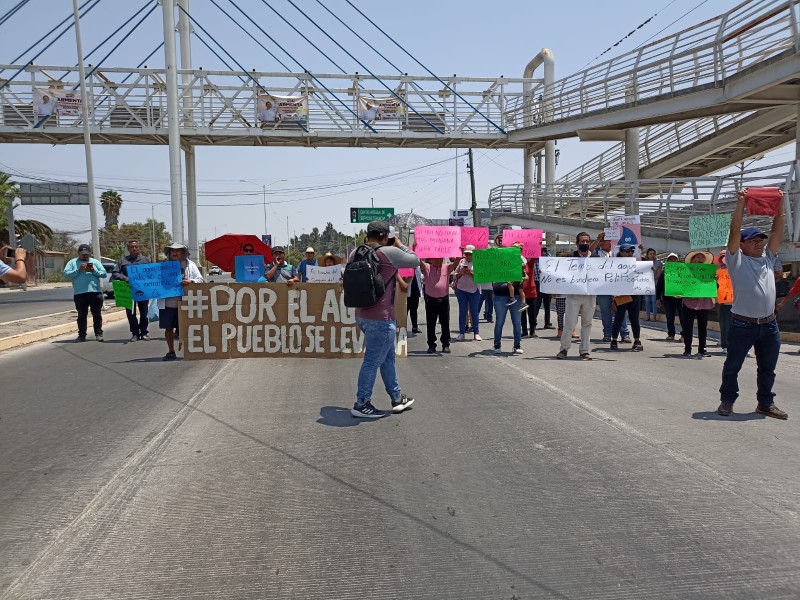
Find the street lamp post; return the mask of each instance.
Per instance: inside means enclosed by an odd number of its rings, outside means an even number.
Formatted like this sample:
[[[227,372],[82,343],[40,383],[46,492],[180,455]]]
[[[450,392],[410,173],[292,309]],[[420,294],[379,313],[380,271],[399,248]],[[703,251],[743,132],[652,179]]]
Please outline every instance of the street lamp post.
[[[285,179],[279,179],[274,181],[269,184],[261,184],[262,192],[263,195],[262,198],[264,221],[264,229],[263,233],[267,235],[267,187],[274,185],[278,183],[288,181]],[[244,179],[240,179],[239,181],[255,185],[259,185],[257,182],[249,180]]]

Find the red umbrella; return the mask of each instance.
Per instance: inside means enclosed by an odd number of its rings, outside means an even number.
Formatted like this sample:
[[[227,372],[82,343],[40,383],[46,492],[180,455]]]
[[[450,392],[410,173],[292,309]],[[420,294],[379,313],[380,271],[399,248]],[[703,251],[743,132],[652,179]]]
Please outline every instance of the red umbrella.
[[[257,236],[249,234],[226,234],[205,242],[205,256],[208,261],[220,267],[225,271],[233,271],[235,267],[235,256],[250,254],[249,250],[252,248],[252,253],[263,255],[266,263],[272,262],[272,248],[265,244]]]

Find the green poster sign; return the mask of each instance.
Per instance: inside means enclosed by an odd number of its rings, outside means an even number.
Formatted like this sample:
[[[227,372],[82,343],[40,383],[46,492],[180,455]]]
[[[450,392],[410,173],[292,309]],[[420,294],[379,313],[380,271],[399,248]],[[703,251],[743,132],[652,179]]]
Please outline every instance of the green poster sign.
[[[717,298],[716,265],[700,264],[692,264],[673,262],[666,262],[664,266],[665,270],[665,296],[678,296],[686,298]]]
[[[706,248],[723,247],[727,246],[732,214],[719,214],[717,215],[698,215],[689,217],[689,231],[690,245],[691,249]]]
[[[474,281],[479,284],[486,283],[516,281],[522,281],[523,275],[521,252],[521,248],[516,246],[504,248],[492,248],[477,250],[473,252]]]
[[[394,208],[377,208],[372,207],[368,208],[351,208],[350,211],[351,223],[368,223],[377,220],[386,220],[394,215]]]
[[[127,282],[119,280],[113,280],[112,284],[114,292],[115,305],[132,310],[133,308],[133,300],[130,286]]]

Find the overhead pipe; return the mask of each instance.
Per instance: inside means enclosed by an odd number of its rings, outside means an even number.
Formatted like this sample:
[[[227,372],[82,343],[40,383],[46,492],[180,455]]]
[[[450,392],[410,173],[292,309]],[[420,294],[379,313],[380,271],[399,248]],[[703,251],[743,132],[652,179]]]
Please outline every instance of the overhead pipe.
[[[532,78],[535,71],[539,66],[544,65],[545,96],[548,84],[552,86],[554,79],[554,55],[549,49],[542,49],[526,66],[523,73],[523,78],[527,80]],[[523,151],[523,176],[524,180],[523,193],[523,214],[530,214],[531,208],[530,203],[532,196],[534,165],[534,154],[528,146]],[[523,81],[523,120],[524,126],[529,127],[534,124],[534,100],[530,97],[533,85],[528,81]],[[554,183],[554,176],[555,170],[553,164],[551,183]],[[555,153],[553,145],[551,155],[554,164]]]

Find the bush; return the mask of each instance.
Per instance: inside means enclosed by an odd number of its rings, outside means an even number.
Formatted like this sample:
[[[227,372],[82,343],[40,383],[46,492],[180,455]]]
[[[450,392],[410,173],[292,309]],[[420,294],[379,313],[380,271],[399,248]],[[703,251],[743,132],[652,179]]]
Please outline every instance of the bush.
[[[60,283],[68,281],[64,276],[62,272],[56,271],[49,275],[46,279],[46,283]]]

